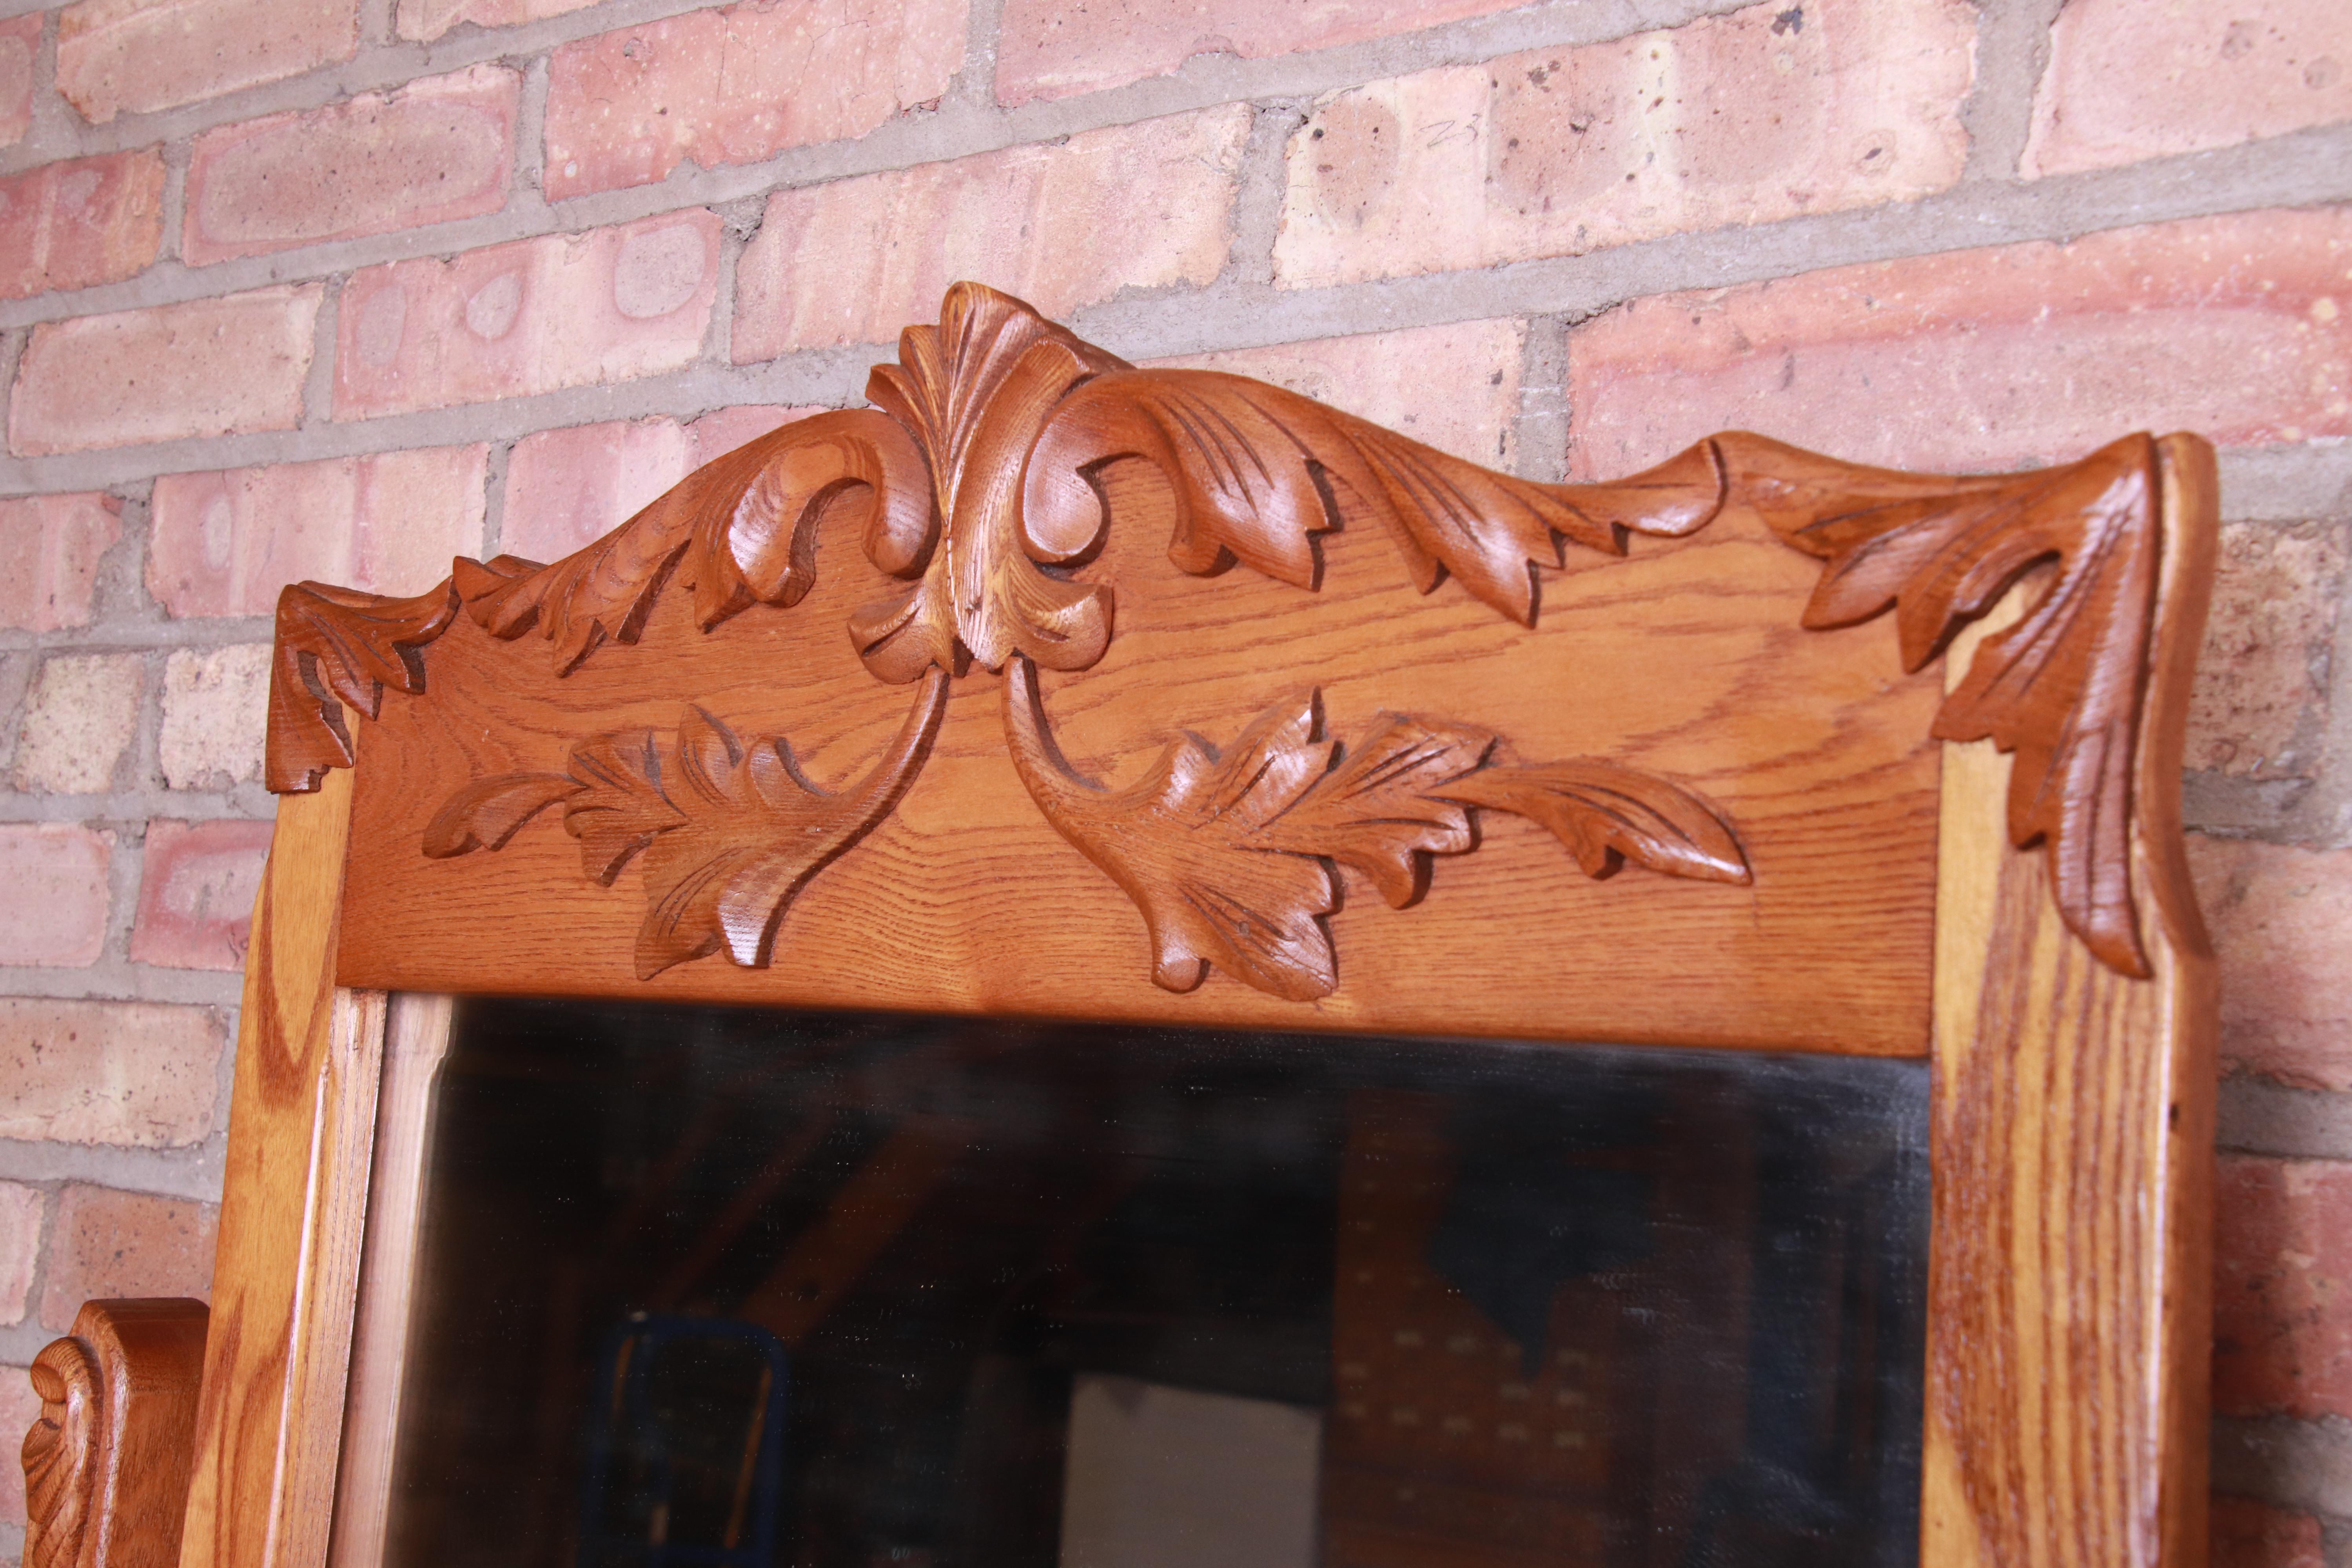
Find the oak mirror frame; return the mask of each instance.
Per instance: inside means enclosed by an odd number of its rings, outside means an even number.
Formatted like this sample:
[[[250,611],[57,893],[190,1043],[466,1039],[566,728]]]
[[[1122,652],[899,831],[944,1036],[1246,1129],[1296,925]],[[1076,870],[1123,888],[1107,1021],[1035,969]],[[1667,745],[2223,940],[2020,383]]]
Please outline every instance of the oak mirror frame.
[[[2198,437],[2131,435],[2063,467],[1967,478],[1865,468],[1733,432],[1609,484],[1540,484],[1493,472],[1269,384],[1208,371],[1137,369],[987,288],[960,283],[870,382],[872,407],[798,420],[708,465],[604,539],[558,563],[457,561],[445,584],[406,600],[303,583],[278,609],[267,767],[282,803],[249,951],[210,1326],[156,1303],[95,1303],[37,1371],[28,1563],[372,1568],[381,1546],[429,1095],[457,995],[503,994],[1926,1058],[1933,1089],[1920,1560],[1932,1568],[2204,1563],[2213,966],[2186,875],[2179,811],[2182,726],[2217,542],[2214,460]]]

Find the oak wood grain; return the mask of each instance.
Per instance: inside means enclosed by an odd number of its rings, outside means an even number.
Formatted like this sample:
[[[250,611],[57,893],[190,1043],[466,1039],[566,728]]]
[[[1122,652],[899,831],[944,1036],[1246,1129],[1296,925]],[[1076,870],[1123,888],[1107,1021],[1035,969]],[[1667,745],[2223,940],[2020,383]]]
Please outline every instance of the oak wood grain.
[[[349,773],[334,772],[317,794],[285,797],[255,914],[246,974],[214,1282],[214,1307],[182,1561],[183,1568],[318,1568],[328,1548],[385,1012],[383,994],[338,990],[334,979],[335,936],[351,822]]]
[[[179,1555],[208,1319],[205,1303],[179,1298],[86,1301],[79,1310],[68,1336],[51,1342],[36,1359],[29,1374],[44,1407],[23,1446],[27,1511],[24,1560],[29,1568],[172,1568]]]
[[[2179,824],[2179,784],[2189,680],[2201,636],[2216,535],[2211,451],[2200,440],[2174,437],[2159,454],[2167,517],[2147,712],[2136,759],[2132,878],[2149,893],[2152,979],[2134,982],[2096,959],[2055,914],[2045,860],[2010,847],[2002,820],[2011,763],[1985,742],[1951,746],[1946,759],[1937,980],[1928,1396],[1923,1522],[1925,1568],[2197,1567],[2203,1563],[2213,1079],[2213,961],[2189,889]]]

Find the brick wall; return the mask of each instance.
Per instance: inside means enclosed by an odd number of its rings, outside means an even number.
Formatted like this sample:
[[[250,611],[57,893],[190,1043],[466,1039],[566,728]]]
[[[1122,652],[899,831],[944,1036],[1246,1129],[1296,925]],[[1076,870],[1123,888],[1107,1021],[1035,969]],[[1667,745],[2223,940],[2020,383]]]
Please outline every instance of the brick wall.
[[[1224,364],[1298,386],[1466,454],[1543,478],[1622,472],[1719,426],[1746,426],[1862,460],[1971,468],[2075,455],[2128,428],[2190,426],[2220,441],[2229,529],[2187,783],[2199,871],[2227,963],[2216,1441],[2223,1564],[2352,1564],[2352,675],[2335,665],[2352,519],[2352,27],[2342,0],[85,0],[49,11],[1,1],[0,203],[0,1434],[28,1417],[21,1367],[88,1294],[201,1291],[207,1278],[244,930],[272,806],[257,782],[268,613],[279,584],[302,575],[414,593],[459,552],[555,555],[606,529],[706,458],[803,410],[854,405],[878,346],[962,276],[1009,287],[1126,355]],[[0,1560],[21,1545],[13,1466],[0,1464]]]

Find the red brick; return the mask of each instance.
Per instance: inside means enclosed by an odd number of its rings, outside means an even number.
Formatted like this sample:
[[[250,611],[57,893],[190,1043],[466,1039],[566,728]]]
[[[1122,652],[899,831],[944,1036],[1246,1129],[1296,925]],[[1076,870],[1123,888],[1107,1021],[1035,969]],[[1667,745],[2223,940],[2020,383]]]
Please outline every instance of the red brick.
[[[2225,1062],[2304,1088],[2352,1090],[2352,850],[2313,850],[2246,840],[2227,840],[2191,836],[2189,848],[2200,901],[2221,960],[2221,1047]]]
[[[968,0],[758,0],[722,10],[699,10],[565,45],[550,60],[545,189],[550,199],[660,181],[685,161],[708,168],[761,160],[787,148],[859,137],[909,108],[940,99],[962,61]]]
[[[657,374],[690,364],[699,353],[715,297],[721,223],[708,210],[690,209],[578,235],[545,237],[469,252],[447,260],[420,258],[354,274],[341,295],[335,383],[336,416],[354,418],[539,394]]]
[[[9,411],[9,447],[18,455],[42,455],[247,431],[289,429],[299,424],[321,289],[312,285],[273,287],[226,297],[45,323],[36,327],[17,374]]]
[[[1054,316],[1133,288],[1208,284],[1221,272],[1231,247],[1234,181],[1250,121],[1249,106],[1239,105],[1085,132],[1055,145],[1035,144],[773,194],[760,229],[740,261],[732,354],[738,364],[764,360],[797,348],[892,342],[904,324],[933,320],[948,283],[968,278],[1009,289]]]
[[[0,626],[45,633],[89,625],[98,568],[104,555],[121,537],[119,500],[100,493],[82,492],[0,500]]]
[[[141,890],[129,952],[133,962],[173,968],[233,971],[242,968],[248,943],[253,910],[273,830],[268,821],[221,820],[198,823],[155,820],[149,822],[143,852]]]
[[[435,40],[459,25],[468,23],[486,28],[509,26],[565,14],[601,2],[597,0],[398,0],[395,15],[395,33],[403,39],[424,41]]]
[[[96,962],[103,951],[109,906],[108,871],[113,836],[67,824],[12,824],[0,826],[0,885],[9,891],[0,902],[0,964],[85,967]]]
[[[1262,0],[1197,0],[1180,5],[1129,0],[1102,0],[1079,7],[1056,0],[1008,0],[1000,28],[995,90],[999,101],[1008,106],[1094,91],[1174,72],[1194,55],[1217,54],[1255,59],[1361,42],[1513,8],[1526,0],[1330,0],[1313,5],[1269,5]]]
[[[2342,0],[2236,0],[2229,6],[2147,5],[2144,0],[2068,0],[2051,28],[2051,58],[2035,97],[2033,125],[2022,165],[2029,177],[2065,173],[2234,144],[2352,118],[2352,38]]]
[[[209,1008],[160,1004],[0,997],[0,1138],[142,1148],[185,1147],[205,1142],[215,1127],[218,1069],[229,1040],[219,1018]]]
[[[50,290],[85,288],[131,277],[154,261],[161,245],[163,165],[158,148],[51,163],[0,183],[0,298],[17,299]]]
[[[2211,1501],[2211,1568],[2326,1568],[2322,1530],[2316,1517],[2284,1510],[2242,1498],[2216,1497]]]
[[[148,589],[173,616],[268,615],[284,584],[308,579],[398,594],[418,594],[447,574],[452,555],[479,553],[484,530],[487,447],[472,445],[228,470],[163,475],[154,483]]]
[[[13,1182],[0,1182],[0,1326],[12,1326],[22,1321],[30,1306],[30,1292],[40,1254],[46,1200],[39,1189]]]
[[[1380,81],[1326,96],[1291,140],[1276,268],[1279,283],[1308,288],[1588,252],[1661,236],[1908,200],[1950,187],[1961,174],[1969,143],[1958,112],[1972,85],[1975,7],[1965,0],[1820,0],[1795,9],[1772,3],[1608,44],[1544,50]]]
[[[512,170],[520,76],[500,66],[478,65],[457,74],[415,81],[390,94],[362,94],[345,102],[306,113],[286,113],[221,128],[197,138],[191,154],[182,255],[191,265],[490,214],[503,206]]]
[[[499,549],[536,560],[554,561],[604,535],[701,465],[794,418],[817,410],[749,406],[713,413],[686,426],[667,418],[610,422],[538,432],[517,442],[509,459]]]
[[[1223,371],[1259,378],[1378,423],[1439,448],[1486,465],[1507,467],[1513,454],[1524,331],[1516,320],[1489,320],[1164,359],[1152,363]]]
[[[1571,468],[1580,477],[1633,472],[1714,430],[1746,427],[1853,460],[1916,468],[1979,468],[2078,456],[2133,429],[2193,429],[2228,447],[2352,434],[2352,211],[2261,211],[2094,234],[2065,245],[2038,242],[1824,270],[1779,281],[1641,300],[1575,329],[1570,337]]]
[[[39,1415],[42,1405],[30,1387],[28,1367],[0,1363],[0,1430],[11,1434],[26,1433]],[[26,1521],[22,1466],[17,1463],[0,1464],[0,1523],[22,1526]]]
[[[2238,1416],[2279,1412],[2303,1416],[2352,1415],[2352,1294],[2342,1288],[2352,1272],[2352,1163],[2225,1155],[2219,1162],[2216,1194],[2214,1394],[2217,1412]]]
[[[218,1208],[213,1205],[77,1184],[64,1188],[54,1226],[39,1317],[45,1327],[65,1332],[84,1300],[116,1297],[190,1297],[208,1300],[218,1225]]]
[[[2345,530],[2338,526],[2237,523],[2224,526],[2209,626],[2198,666],[2189,718],[2188,766],[2264,781],[2311,777],[2318,758],[2335,623],[2346,564]]]
[[[200,100],[297,74],[352,57],[358,47],[357,0],[80,0],[59,13],[57,57],[57,88],[87,120],[103,124],[122,111],[151,111]]]
[[[43,24],[42,15],[37,12],[0,23],[0,146],[12,145],[22,140],[30,128],[35,86],[35,66]]]

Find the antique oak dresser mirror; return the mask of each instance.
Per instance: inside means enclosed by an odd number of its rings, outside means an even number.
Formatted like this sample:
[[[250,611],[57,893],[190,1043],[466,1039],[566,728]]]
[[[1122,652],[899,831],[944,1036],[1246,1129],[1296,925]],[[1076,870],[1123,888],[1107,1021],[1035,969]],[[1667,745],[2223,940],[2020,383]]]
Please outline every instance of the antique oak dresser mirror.
[[[2182,722],[2216,541],[2212,453],[2196,437],[2129,435],[2064,467],[1961,478],[1866,468],[1732,432],[1613,484],[1543,485],[1492,472],[1286,391],[1222,373],[1134,368],[992,289],[961,284],[871,376],[871,407],[801,419],[707,466],[602,541],[560,562],[470,561],[415,599],[299,584],[278,608],[268,770],[283,800],[250,951],[213,1304],[96,1302],[37,1366],[27,1561],[43,1568],[1487,1568],[2202,1563],[2212,968],[2186,879],[2177,805]]]

